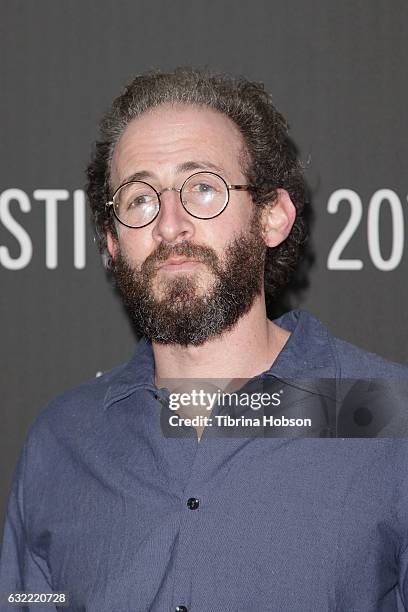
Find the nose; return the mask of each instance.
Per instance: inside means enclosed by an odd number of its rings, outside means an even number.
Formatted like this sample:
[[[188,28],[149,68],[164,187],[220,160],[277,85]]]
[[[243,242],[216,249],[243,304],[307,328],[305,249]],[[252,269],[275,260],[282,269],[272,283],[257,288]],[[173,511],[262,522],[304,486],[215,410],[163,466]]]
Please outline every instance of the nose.
[[[179,190],[172,188],[166,188],[161,193],[160,198],[161,204],[160,211],[153,228],[152,235],[156,242],[177,243],[191,239],[194,234],[195,229],[193,217],[187,213],[181,204]]]

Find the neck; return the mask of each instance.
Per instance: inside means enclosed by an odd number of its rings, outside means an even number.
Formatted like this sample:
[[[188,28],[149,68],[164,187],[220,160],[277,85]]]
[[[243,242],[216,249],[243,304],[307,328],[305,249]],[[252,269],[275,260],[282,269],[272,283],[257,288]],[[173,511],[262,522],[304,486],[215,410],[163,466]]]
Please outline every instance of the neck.
[[[153,342],[153,348],[156,372],[156,381],[160,379],[195,378],[251,378],[270,368],[279,353],[289,338],[289,333],[267,319],[264,299],[263,295],[256,299],[249,312],[240,319],[233,329],[207,341],[199,346],[164,345]]]

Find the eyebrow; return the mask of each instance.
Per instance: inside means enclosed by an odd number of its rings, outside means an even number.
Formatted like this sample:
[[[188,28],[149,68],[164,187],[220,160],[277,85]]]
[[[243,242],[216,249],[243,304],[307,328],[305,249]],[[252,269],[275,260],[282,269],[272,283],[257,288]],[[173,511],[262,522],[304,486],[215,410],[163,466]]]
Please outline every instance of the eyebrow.
[[[192,171],[210,169],[215,172],[225,175],[225,170],[221,167],[209,161],[186,161],[176,166],[175,171],[176,174]],[[131,174],[120,182],[116,188],[116,191],[121,186],[132,181],[143,181],[146,179],[158,179],[157,175],[152,172],[142,170]]]

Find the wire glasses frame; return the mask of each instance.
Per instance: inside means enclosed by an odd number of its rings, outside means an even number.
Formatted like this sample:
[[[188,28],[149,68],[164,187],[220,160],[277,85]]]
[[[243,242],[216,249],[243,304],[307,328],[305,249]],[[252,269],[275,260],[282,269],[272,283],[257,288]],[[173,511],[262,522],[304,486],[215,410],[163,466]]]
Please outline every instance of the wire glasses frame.
[[[161,201],[160,196],[166,191],[177,191],[180,197],[180,201],[184,209],[191,216],[198,219],[211,219],[220,215],[226,208],[229,202],[230,196],[230,190],[252,191],[254,187],[248,184],[227,184],[224,178],[215,172],[205,171],[199,171],[189,176],[185,180],[180,188],[172,187],[165,188],[160,191],[156,190],[152,185],[144,181],[129,181],[119,186],[112,195],[112,200],[106,203],[106,208],[112,207],[113,213],[116,219],[124,226],[131,228],[139,229],[145,227],[154,221],[157,217],[160,211],[161,205]],[[131,184],[137,184],[144,185],[157,195],[157,209],[151,219],[147,222],[140,225],[132,225],[123,221],[120,217],[116,209],[116,204],[115,199],[122,190]],[[207,176],[209,175],[219,180],[225,189],[225,194],[224,201],[217,212],[209,216],[200,216],[191,212],[186,206],[188,202],[183,201],[183,192],[185,188],[194,177],[201,176]]]

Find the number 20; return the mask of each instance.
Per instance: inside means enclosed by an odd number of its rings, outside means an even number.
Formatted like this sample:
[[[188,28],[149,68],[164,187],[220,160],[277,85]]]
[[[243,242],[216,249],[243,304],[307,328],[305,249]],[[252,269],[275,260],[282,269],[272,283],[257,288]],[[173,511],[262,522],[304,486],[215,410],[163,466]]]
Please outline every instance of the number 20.
[[[368,206],[367,231],[368,250],[372,261],[375,267],[382,271],[390,271],[395,269],[402,259],[404,247],[404,218],[401,201],[396,193],[389,189],[380,189],[373,194]],[[331,248],[327,261],[327,267],[331,270],[362,270],[364,263],[359,259],[342,259],[341,255],[357,228],[361,220],[363,209],[361,199],[355,191],[348,189],[340,189],[333,192],[328,201],[327,208],[329,213],[334,214],[338,212],[340,202],[346,201],[350,204],[351,212],[348,222]],[[389,204],[392,218],[392,245],[391,254],[387,260],[382,257],[380,247],[380,239],[379,216],[382,205],[386,200]]]

